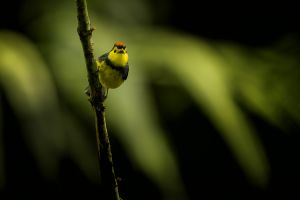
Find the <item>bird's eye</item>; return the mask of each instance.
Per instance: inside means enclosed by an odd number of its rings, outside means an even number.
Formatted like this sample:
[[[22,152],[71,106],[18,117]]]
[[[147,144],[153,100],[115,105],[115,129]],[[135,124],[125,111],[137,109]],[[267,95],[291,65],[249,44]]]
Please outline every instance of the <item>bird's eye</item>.
[[[116,50],[114,50],[114,53],[116,53]]]

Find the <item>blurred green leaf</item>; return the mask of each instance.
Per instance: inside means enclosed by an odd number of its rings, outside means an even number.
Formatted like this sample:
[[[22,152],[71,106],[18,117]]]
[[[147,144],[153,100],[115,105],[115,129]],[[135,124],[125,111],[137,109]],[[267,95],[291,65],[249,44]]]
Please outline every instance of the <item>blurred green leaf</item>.
[[[279,45],[270,48],[246,50],[237,46],[229,45],[220,45],[220,50],[230,66],[231,66],[231,73],[235,81],[240,84],[235,84],[234,88],[241,102],[258,114],[263,116],[272,123],[280,128],[287,129],[292,124],[288,123],[285,119],[290,118],[299,124],[300,122],[300,108],[297,102],[299,101],[300,97],[298,92],[298,87],[300,75],[299,64],[299,60],[295,53],[300,50],[293,48],[299,46],[297,43],[298,39],[294,38],[293,40],[286,43],[286,45],[291,46],[287,49],[281,49]]]
[[[140,49],[144,53],[142,58],[152,63],[152,66],[161,66],[166,67],[171,72],[176,74],[179,81],[194,98],[198,104],[207,114],[215,125],[220,131],[248,176],[255,184],[263,185],[267,182],[269,169],[263,148],[247,120],[234,101],[230,83],[230,76],[227,66],[226,60],[219,56],[218,52],[208,44],[191,38],[187,36],[182,37],[165,33],[158,33],[155,38],[160,38],[160,42],[153,42],[151,48]],[[195,133],[201,134],[201,126]],[[157,67],[153,70],[159,70]],[[152,59],[154,56],[155,60]]]
[[[36,158],[42,170],[42,174],[50,178],[54,178],[57,174],[60,160],[68,153],[79,165],[82,169],[91,179],[95,179],[95,175],[97,172],[94,149],[90,148],[90,145],[85,133],[77,122],[70,116],[66,110],[62,112],[59,105],[57,93],[51,76],[45,64],[34,45],[21,35],[12,32],[2,31],[0,34],[0,72],[0,80],[6,94],[25,131],[24,137]]]
[[[44,63],[43,62],[34,46],[24,37],[15,33],[2,31],[0,37],[0,49],[1,53],[0,57],[1,77],[1,83],[4,87],[4,90],[12,106],[23,125],[27,136],[25,138],[40,162],[41,167],[46,175],[55,173],[57,170],[58,161],[51,156],[55,156],[54,146],[58,148],[63,148],[62,142],[63,140],[60,127],[56,117],[54,116],[58,113],[57,106],[57,100],[54,87],[52,83]],[[49,123],[53,123],[53,126],[49,126]]]

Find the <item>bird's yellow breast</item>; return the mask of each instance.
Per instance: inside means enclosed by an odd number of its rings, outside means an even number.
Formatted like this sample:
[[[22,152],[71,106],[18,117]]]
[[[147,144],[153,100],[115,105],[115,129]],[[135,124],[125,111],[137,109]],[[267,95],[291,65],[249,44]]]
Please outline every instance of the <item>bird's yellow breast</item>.
[[[99,69],[99,78],[100,82],[104,87],[113,89],[119,87],[124,81],[120,72],[113,69],[103,61],[101,63],[97,64]]]

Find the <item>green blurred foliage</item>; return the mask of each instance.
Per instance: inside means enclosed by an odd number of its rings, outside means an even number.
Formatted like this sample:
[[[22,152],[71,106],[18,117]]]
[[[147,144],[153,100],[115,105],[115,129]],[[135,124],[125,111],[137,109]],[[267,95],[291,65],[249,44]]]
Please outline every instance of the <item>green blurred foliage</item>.
[[[109,50],[114,42],[118,40],[126,41],[130,58],[130,71],[128,80],[118,89],[110,91],[107,103],[107,114],[109,126],[116,130],[112,133],[121,143],[135,167],[143,172],[159,186],[168,199],[186,199],[184,186],[180,176],[176,156],[165,130],[159,122],[159,113],[149,90],[149,81],[161,85],[170,85],[183,88],[204,112],[221,134],[250,181],[259,186],[265,186],[268,181],[270,167],[263,147],[252,124],[240,107],[239,102],[281,129],[290,129],[285,120],[286,116],[300,124],[300,114],[298,86],[299,80],[299,49],[293,49],[299,41],[290,37],[273,46],[262,49],[247,48],[236,44],[206,41],[189,35],[151,26],[151,22],[154,18],[153,11],[148,1],[133,0],[129,1],[114,0],[112,1],[88,1],[92,26],[96,28],[93,37],[95,55],[100,55]],[[91,181],[97,181],[97,157],[90,131],[93,130],[93,113],[83,92],[87,84],[86,70],[81,45],[76,31],[77,23],[75,1],[46,1],[42,3],[34,0],[27,0],[19,18],[26,28],[28,36],[0,29],[0,83],[13,109],[21,123],[25,138],[45,177],[51,179],[56,176],[60,157],[69,155]],[[175,115],[180,115],[189,101],[183,98],[164,95],[165,103]],[[4,149],[0,148],[0,186],[5,185],[5,178],[2,159]],[[0,107],[0,133],[2,133],[2,123],[3,115]],[[161,1],[161,8],[167,7],[168,1]],[[192,133],[201,134],[201,125]],[[85,130],[86,123],[90,126],[89,130]],[[167,13],[160,11],[162,17]]]

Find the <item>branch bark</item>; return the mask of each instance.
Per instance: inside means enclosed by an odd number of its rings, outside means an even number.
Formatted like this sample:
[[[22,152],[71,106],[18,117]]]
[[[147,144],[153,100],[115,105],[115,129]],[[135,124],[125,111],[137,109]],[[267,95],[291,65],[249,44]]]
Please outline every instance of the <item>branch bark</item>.
[[[102,190],[101,198],[109,200],[120,200],[118,188],[118,185],[115,174],[114,169],[110,144],[109,137],[106,125],[104,106],[104,102],[105,98],[103,97],[102,88],[98,78],[98,74],[91,41],[92,35],[94,28],[91,27],[88,12],[86,0],[76,0],[77,10],[78,26],[77,30],[80,38],[84,54],[88,76],[88,79],[90,91],[90,101],[95,113],[96,132],[96,136],[98,151],[99,164],[101,179]]]

